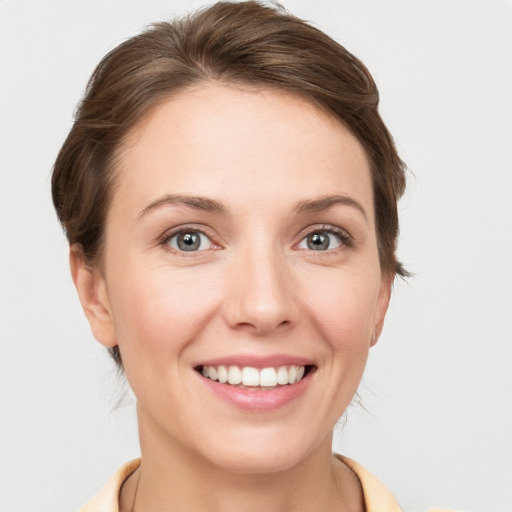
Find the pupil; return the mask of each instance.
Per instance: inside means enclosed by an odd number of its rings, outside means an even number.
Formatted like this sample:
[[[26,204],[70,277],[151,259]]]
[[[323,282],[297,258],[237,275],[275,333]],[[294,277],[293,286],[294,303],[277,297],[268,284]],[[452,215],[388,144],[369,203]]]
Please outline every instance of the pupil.
[[[181,250],[185,251],[189,251],[198,250],[200,243],[200,236],[196,233],[184,233],[179,236],[178,241],[178,246]]]
[[[322,233],[314,233],[308,237],[308,247],[313,250],[326,250],[329,245],[329,237]]]

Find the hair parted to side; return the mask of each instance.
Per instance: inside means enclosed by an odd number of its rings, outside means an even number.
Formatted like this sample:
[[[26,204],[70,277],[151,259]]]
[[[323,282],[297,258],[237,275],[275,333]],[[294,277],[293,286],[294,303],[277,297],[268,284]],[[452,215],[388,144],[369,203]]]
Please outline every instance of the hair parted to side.
[[[116,152],[129,132],[139,120],[160,102],[190,86],[209,81],[272,87],[303,96],[342,122],[356,137],[365,149],[371,165],[379,258],[383,274],[404,276],[408,275],[395,255],[399,227],[397,203],[405,188],[405,167],[398,155],[392,138],[378,112],[379,95],[376,85],[366,67],[354,56],[324,33],[287,12],[281,6],[268,6],[251,0],[238,3],[220,2],[179,19],[154,24],[142,33],[129,39],[107,54],[99,64],[90,79],[83,98],[76,110],[74,124],[56,159],[52,179],[53,202],[70,244],[78,244],[90,265],[100,264],[106,217],[114,188]],[[117,346],[109,352],[121,369],[123,363]]]

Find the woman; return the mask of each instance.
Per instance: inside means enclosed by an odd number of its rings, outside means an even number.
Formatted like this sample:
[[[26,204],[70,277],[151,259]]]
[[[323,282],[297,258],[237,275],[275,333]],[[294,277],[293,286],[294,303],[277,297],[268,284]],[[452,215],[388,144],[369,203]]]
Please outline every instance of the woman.
[[[92,77],[70,133],[55,163],[52,185],[55,208],[68,236],[73,280],[95,338],[106,347],[125,374],[136,396],[142,459],[127,463],[82,511],[234,510],[304,510],[397,511],[398,503],[378,481],[354,461],[331,453],[333,427],[349,404],[360,382],[370,347],[377,342],[383,326],[393,279],[406,273],[395,256],[398,229],[397,202],[404,189],[404,167],[377,110],[378,92],[368,71],[353,55],[316,29],[282,11],[250,2],[240,4],[220,3],[184,19],[158,25],[120,45],[103,59]]]

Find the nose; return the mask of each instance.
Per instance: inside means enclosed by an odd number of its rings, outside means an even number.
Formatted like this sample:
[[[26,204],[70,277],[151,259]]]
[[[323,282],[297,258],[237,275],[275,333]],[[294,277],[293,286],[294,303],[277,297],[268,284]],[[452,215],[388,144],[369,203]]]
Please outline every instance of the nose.
[[[283,329],[294,324],[298,317],[298,309],[295,297],[294,283],[293,278],[286,262],[286,256],[270,248],[266,249],[261,247],[257,250],[252,249],[238,256],[230,270],[227,286],[228,292],[223,305],[223,312],[226,323],[232,328],[245,331],[258,336],[264,336],[276,330]]]

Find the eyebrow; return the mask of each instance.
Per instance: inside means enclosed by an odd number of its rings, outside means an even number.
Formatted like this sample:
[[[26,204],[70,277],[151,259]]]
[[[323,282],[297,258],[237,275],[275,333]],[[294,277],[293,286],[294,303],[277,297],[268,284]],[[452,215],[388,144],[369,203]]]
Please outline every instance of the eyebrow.
[[[359,211],[364,217],[367,222],[369,220],[366,212],[362,205],[350,196],[342,195],[333,195],[322,197],[317,199],[302,201],[297,204],[294,210],[299,213],[308,213],[326,210],[336,205],[343,205],[352,207]]]
[[[156,200],[150,204],[139,213],[137,218],[139,219],[151,211],[160,207],[178,205],[184,205],[196,209],[208,212],[221,214],[226,213],[226,208],[220,203],[214,200],[205,197],[180,195],[167,194]]]
[[[138,214],[138,219],[157,208],[164,206],[182,205],[208,212],[223,214],[227,212],[225,206],[215,200],[199,196],[192,196],[168,194],[154,201]],[[361,212],[365,219],[369,221],[366,212],[360,203],[349,196],[343,195],[334,195],[332,196],[327,196],[316,199],[302,201],[297,203],[294,209],[297,213],[311,213],[326,210],[336,205],[344,205],[352,207]]]

